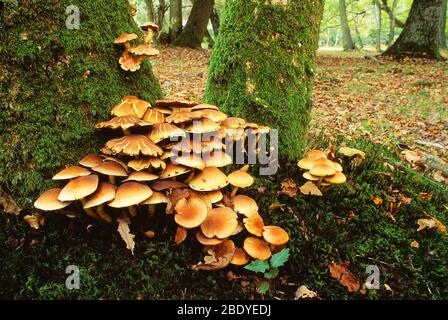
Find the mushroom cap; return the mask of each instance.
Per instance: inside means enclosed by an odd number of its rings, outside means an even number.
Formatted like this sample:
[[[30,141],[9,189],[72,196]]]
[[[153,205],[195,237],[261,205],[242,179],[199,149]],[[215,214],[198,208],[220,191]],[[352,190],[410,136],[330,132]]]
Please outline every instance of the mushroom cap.
[[[102,204],[110,201],[114,199],[117,187],[114,185],[110,183],[106,182],[100,182],[98,188],[93,194],[88,197],[83,205],[83,208],[89,208],[98,206]]]
[[[137,118],[142,118],[145,113],[150,106],[150,103],[140,99],[135,96],[124,96],[119,103],[112,108],[111,114],[115,116],[125,116],[129,115],[139,117]]]
[[[205,220],[201,225],[201,229],[203,234],[208,238],[212,238],[216,237],[221,239],[226,238],[232,235],[238,224],[237,215],[231,208],[225,207],[220,208],[215,208],[208,211],[207,216]]]
[[[250,257],[247,253],[243,248],[236,248],[235,251],[234,255],[230,263],[236,265],[245,265],[250,262]]]
[[[211,200],[208,195],[207,193],[204,193],[192,190],[189,190],[191,199],[192,198],[198,198],[202,200],[206,205],[208,210],[212,209],[212,204]]]
[[[104,128],[109,128],[116,129],[118,128],[127,129],[131,127],[138,126],[147,126],[152,125],[152,123],[144,121],[137,117],[128,115],[128,116],[113,117],[113,118],[107,121],[103,122],[101,122],[95,125],[95,128],[99,129]]]
[[[207,109],[218,110],[219,108],[217,106],[205,103],[202,103],[198,104],[192,107],[192,110],[198,110]]]
[[[79,161],[79,164],[85,167],[91,168],[95,167],[99,165],[103,162],[104,158],[104,157],[94,154],[88,154]]]
[[[207,216],[207,207],[205,203],[199,198],[191,198],[187,199],[183,198],[176,203],[175,208],[176,213],[174,218],[176,223],[183,227],[188,228],[193,228],[197,227],[203,223]]]
[[[103,162],[110,161],[115,162],[121,165],[125,170],[128,174],[128,168],[127,164],[120,159],[116,157],[109,155],[107,156],[105,156]]]
[[[160,156],[164,151],[147,137],[143,135],[137,134],[129,134],[131,135],[126,135],[120,138],[113,139],[108,141],[105,146],[107,149],[111,150],[115,153],[125,154],[123,155],[137,156],[141,154],[149,156]]]
[[[155,181],[150,184],[151,188],[157,191],[161,191],[169,189],[176,189],[183,188],[187,187],[187,185],[178,181],[164,179],[162,180],[161,181],[160,179]]]
[[[251,186],[254,182],[254,179],[247,171],[240,169],[229,174],[228,179],[229,183],[234,186],[243,188]]]
[[[123,180],[123,182],[130,181],[138,181],[140,182],[157,180],[159,177],[156,175],[146,171],[140,170],[142,171],[137,171],[131,172],[127,178],[128,179]]]
[[[253,258],[259,260],[266,260],[270,258],[271,256],[271,252],[268,245],[265,241],[255,237],[250,236],[252,237],[247,237],[244,241],[244,245],[243,247],[246,252]]]
[[[246,122],[244,119],[235,117],[229,117],[227,118],[221,122],[221,125],[228,129],[233,129],[244,128],[246,123]]]
[[[166,165],[164,161],[163,161],[158,158],[139,158],[141,159],[136,159],[129,161],[127,165],[131,168],[137,171],[143,170],[151,167],[157,169],[162,168],[160,169],[165,169]]]
[[[177,158],[172,160],[177,164],[185,166],[191,168],[196,168],[201,170],[205,168],[205,163],[200,156],[199,156],[195,154],[188,154]]]
[[[309,158],[319,159],[320,158],[327,158],[327,154],[320,150],[308,150],[306,153],[306,157]]]
[[[147,21],[149,22],[146,22],[141,25],[140,26],[141,29],[145,31],[151,30],[155,32],[158,32],[159,30],[159,26],[153,22]]]
[[[168,108],[174,108],[172,107],[179,108],[191,108],[199,104],[198,102],[191,101],[183,99],[178,99],[172,98],[174,99],[166,99],[156,100],[156,105],[157,107]]]
[[[194,119],[200,119],[201,117],[202,116],[198,115],[195,116],[192,112],[188,111],[179,111],[181,112],[176,112],[171,114],[171,115],[166,118],[166,122],[171,123],[182,123],[190,121]]]
[[[179,140],[181,141],[171,143],[166,145],[165,148],[172,148],[170,149],[174,151],[172,152],[181,152],[188,153],[192,152],[199,153],[201,152],[201,142],[196,139],[191,139],[187,137],[185,138]]]
[[[333,175],[331,176],[327,176],[323,179],[326,181],[332,184],[341,184],[346,182],[347,180],[345,175],[341,172],[337,172]]]
[[[244,128],[225,128],[224,130],[226,139],[230,139],[231,141],[235,141],[244,140],[246,136],[246,132]]]
[[[157,191],[153,191],[153,193],[148,199],[141,203],[141,204],[146,205],[157,204],[162,203],[166,203],[168,202],[168,198],[161,192]]]
[[[187,126],[185,130],[190,133],[207,133],[217,131],[220,129],[220,125],[212,120],[212,119],[206,117],[202,117],[200,120],[194,120],[191,124]]]
[[[216,122],[220,122],[224,121],[227,117],[228,116],[224,113],[218,110],[210,109],[201,109],[199,110],[193,111],[191,114],[197,118],[206,117]]]
[[[283,245],[289,241],[289,236],[287,232],[283,229],[281,227],[275,226],[265,226],[263,230],[263,237],[267,242],[276,246],[280,246]]]
[[[333,165],[332,166],[325,164],[316,164],[318,165],[314,165],[309,171],[309,173],[315,176],[322,177],[334,175],[337,172]]]
[[[136,39],[139,37],[134,33],[129,33],[131,34],[122,34],[115,39],[114,42],[116,44],[123,44]]]
[[[252,213],[247,217],[243,219],[244,225],[247,231],[252,234],[261,237],[263,234],[264,222],[261,216],[257,213]]]
[[[245,195],[236,195],[233,199],[233,204],[235,212],[242,214],[246,216],[250,216],[253,214],[257,214],[259,209],[257,204],[255,200]]]
[[[342,164],[337,163],[339,162],[334,162],[333,160],[333,165],[336,171],[341,172],[343,171],[343,169],[341,165]]]
[[[227,154],[226,152],[220,151],[213,151],[213,152],[205,156],[205,165],[208,167],[222,167],[230,165],[233,161],[232,157]]]
[[[208,152],[212,153],[217,152],[222,152],[226,147],[225,145],[220,138],[216,137],[209,141],[201,141],[201,152]],[[212,157],[213,155],[214,154],[210,154],[209,157]],[[220,157],[226,157],[224,156],[220,155],[222,156]],[[230,159],[232,158],[229,155]]]
[[[318,181],[319,179],[320,178],[315,176],[311,175],[308,171],[304,173],[303,174],[302,176],[306,179],[312,181]]]
[[[365,159],[365,152],[362,151],[354,148],[346,147],[342,147],[339,149],[339,153],[345,156],[350,157],[359,156],[363,159]]]
[[[159,50],[158,50],[154,48],[150,45],[146,44],[143,44],[139,45],[130,49],[129,50],[130,53],[139,56],[143,56],[141,55],[148,56],[157,56],[160,54]]]
[[[200,231],[196,233],[196,238],[198,241],[200,243],[204,245],[214,246],[219,244],[226,240],[227,239],[219,239],[215,237],[216,238],[208,238],[203,235]]]
[[[300,192],[305,195],[312,195],[321,196],[323,195],[321,191],[319,189],[313,182],[309,181],[307,182],[299,188]]]
[[[79,177],[70,181],[61,191],[58,197],[59,201],[72,201],[82,199],[86,197],[95,192],[98,187],[99,177],[95,174],[91,174],[93,175]]]
[[[143,114],[142,120],[143,120],[152,124],[152,125],[165,122],[165,115],[161,112],[157,110],[149,108],[148,108],[144,115]]]
[[[64,208],[71,204],[71,201],[61,201],[58,199],[59,193],[60,195],[61,189],[59,188],[54,188],[46,191],[42,194],[40,196],[34,203],[34,207],[40,210],[46,211],[50,211],[57,210]]]
[[[184,174],[191,171],[191,169],[181,165],[177,165],[173,163],[169,162],[164,171],[160,174],[160,179],[172,178],[173,177]]]
[[[228,183],[227,177],[222,171],[215,167],[207,167],[202,170],[202,172],[197,175],[191,180],[189,184],[192,189],[198,191],[212,191],[220,189],[226,186]]]
[[[159,112],[165,115],[169,115],[173,113],[173,111],[171,109],[163,107],[158,107],[156,106],[152,109]]]
[[[301,169],[309,170],[314,166],[317,159],[313,158],[306,158],[299,160],[297,164]]]
[[[116,176],[125,177],[128,175],[125,169],[119,164],[115,162],[111,161],[108,161],[104,162],[100,165],[91,169],[94,171],[105,175],[112,176]]]
[[[149,186],[136,182],[126,182],[117,187],[116,194],[114,200],[107,204],[111,207],[120,208],[128,207],[139,204],[147,199],[151,196],[153,192]]]
[[[168,123],[157,123],[159,124],[155,124],[150,134],[149,133],[149,138],[156,143],[157,143],[165,139],[173,137],[185,137],[186,134],[185,131],[172,124]]]
[[[213,191],[207,192],[207,195],[211,202],[212,203],[216,203],[222,200],[223,199],[223,195],[221,191],[219,190],[215,190]]]
[[[131,54],[127,51],[125,51],[119,59],[120,66],[123,70],[128,71],[134,72],[140,69],[142,60],[140,56],[136,57]]]
[[[55,175],[54,175],[52,179],[55,180],[63,180],[70,179],[82,176],[86,176],[90,174],[92,172],[91,171],[85,168],[78,166],[69,166],[59,172]]]

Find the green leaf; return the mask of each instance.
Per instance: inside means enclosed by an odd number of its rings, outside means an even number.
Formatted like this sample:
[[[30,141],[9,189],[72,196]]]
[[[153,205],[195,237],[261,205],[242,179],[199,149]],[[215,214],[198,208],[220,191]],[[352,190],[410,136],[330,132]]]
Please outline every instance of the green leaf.
[[[262,294],[267,293],[270,287],[269,283],[267,282],[263,282],[259,285],[258,292]]]
[[[271,268],[277,268],[283,266],[286,261],[288,261],[289,257],[289,248],[286,248],[275,254],[270,258],[270,262]]]
[[[258,260],[254,260],[249,264],[244,267],[246,269],[250,271],[264,273],[268,268],[269,270],[269,263],[266,261]]]
[[[278,274],[279,273],[279,269],[277,268],[273,268],[267,272],[264,273],[264,277],[267,279],[271,279],[275,278]]]

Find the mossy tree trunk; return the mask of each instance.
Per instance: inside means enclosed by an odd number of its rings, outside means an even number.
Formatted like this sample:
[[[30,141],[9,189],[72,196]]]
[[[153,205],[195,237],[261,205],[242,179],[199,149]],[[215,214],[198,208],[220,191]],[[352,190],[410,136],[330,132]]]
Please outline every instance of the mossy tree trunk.
[[[237,0],[227,3],[218,38],[210,62],[209,77],[204,100],[217,104],[226,112],[234,116],[239,116],[251,121],[279,129],[279,154],[281,158],[295,159],[301,155],[304,149],[312,102],[313,77],[315,70],[315,60],[318,41],[320,23],[323,11],[324,1],[308,0],[271,1],[271,4],[260,0],[254,1]]]
[[[80,29],[67,29],[66,22],[72,12],[66,13],[67,7],[74,3],[70,0],[25,0],[18,3],[0,1],[0,78],[0,182],[21,206],[30,206],[38,193],[52,185],[51,176],[66,164],[74,164],[88,152],[97,152],[104,141],[94,130],[94,123],[109,118],[110,109],[125,95],[136,95],[151,102],[162,95],[158,82],[153,75],[149,61],[144,61],[141,69],[134,73],[121,71],[118,60],[123,48],[113,44],[114,38],[123,33],[140,32],[130,13],[127,0],[76,0],[80,15]]]
[[[414,0],[408,17],[404,27],[400,35],[391,47],[389,47],[384,53],[384,55],[397,56],[401,56],[405,55],[412,56],[423,56],[434,59],[441,59],[438,35],[439,35],[439,23],[441,16],[441,8],[444,0]]]
[[[177,46],[195,48],[200,48],[203,39],[207,34],[207,27],[208,23],[214,4],[214,0],[194,0],[192,9],[187,22],[185,26],[179,36],[173,41],[173,45]]]
[[[441,7],[441,16],[439,24],[439,42],[440,48],[447,48],[446,32],[447,14],[448,0],[443,0],[443,3]]]

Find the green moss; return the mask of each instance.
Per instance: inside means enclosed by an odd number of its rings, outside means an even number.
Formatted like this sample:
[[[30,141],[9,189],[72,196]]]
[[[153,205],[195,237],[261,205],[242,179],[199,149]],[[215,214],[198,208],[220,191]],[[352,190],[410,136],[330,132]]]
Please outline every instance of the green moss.
[[[0,182],[21,206],[28,207],[42,190],[52,185],[51,176],[64,165],[76,163],[85,153],[98,151],[104,141],[93,129],[95,122],[108,118],[110,109],[125,95],[136,95],[151,102],[161,96],[160,86],[152,73],[150,62],[145,61],[139,71],[132,73],[122,71],[117,62],[123,48],[113,44],[113,40],[120,34],[133,32],[141,34],[129,13],[127,0],[80,1],[76,3],[80,11],[80,30],[70,30],[65,27],[66,9],[73,2],[52,0],[48,1],[27,0],[17,4],[1,1],[0,19],[2,28],[0,43],[9,45],[0,46],[0,120]]]
[[[280,5],[268,5],[263,1],[247,1],[239,0],[227,4],[223,21],[210,63],[209,77],[204,100],[217,104],[227,113],[278,129],[280,140],[280,156],[287,159],[294,159],[302,153],[310,116],[313,83],[314,63],[320,20],[323,8],[323,1],[289,1],[287,9]]]

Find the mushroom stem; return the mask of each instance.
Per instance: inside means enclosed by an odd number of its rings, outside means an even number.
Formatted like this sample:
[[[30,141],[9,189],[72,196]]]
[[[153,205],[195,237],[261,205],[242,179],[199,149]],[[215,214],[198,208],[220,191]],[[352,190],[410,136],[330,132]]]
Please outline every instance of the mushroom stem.
[[[127,43],[124,43],[125,49],[125,53],[127,53],[129,51],[130,47],[130,43],[129,42],[125,42]]]
[[[102,204],[97,207],[97,213],[100,218],[104,221],[108,223],[111,223],[112,221],[112,219],[110,215],[106,212],[104,208],[104,204]]]
[[[109,180],[110,183],[115,185],[115,176],[110,175],[108,176]]]
[[[132,134],[131,133],[129,129],[124,129],[123,127],[122,131],[123,129],[123,134],[126,135]]]
[[[102,221],[95,211],[93,209],[89,208],[84,208],[85,213],[92,218],[99,221]]]
[[[189,175],[185,181],[186,185],[187,184],[194,178],[194,170],[192,170]]]
[[[319,179],[316,183],[316,184],[319,189],[322,182],[324,177],[319,177]]]
[[[129,208],[129,212],[132,217],[135,217],[137,214],[137,210],[136,206],[130,206]]]
[[[148,214],[151,216],[153,216],[155,213],[156,206],[153,204],[149,204],[148,207]]]
[[[231,192],[230,196],[231,198],[235,197],[237,190],[238,192],[239,187],[235,186],[234,186]]]

